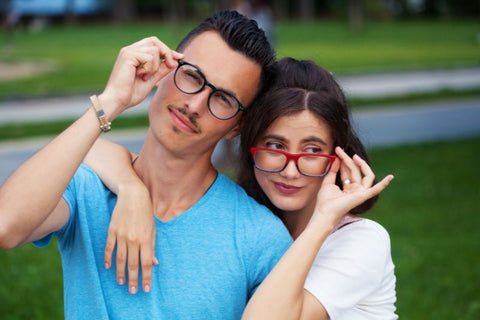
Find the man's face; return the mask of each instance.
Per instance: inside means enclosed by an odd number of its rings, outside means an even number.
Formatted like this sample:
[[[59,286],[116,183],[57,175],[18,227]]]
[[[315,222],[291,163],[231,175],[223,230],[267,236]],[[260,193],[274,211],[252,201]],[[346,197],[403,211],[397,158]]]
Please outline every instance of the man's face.
[[[161,81],[152,101],[149,112],[150,120],[150,125],[156,138],[164,144],[169,145],[172,151],[192,153],[201,152],[212,152],[216,144],[222,137],[231,137],[235,135],[241,112],[231,119],[227,120],[220,120],[214,117],[208,110],[208,98],[213,89],[207,86],[201,91],[195,94],[186,94],[177,89],[174,83],[174,70]],[[218,89],[223,89],[233,94],[243,106],[247,106],[253,101],[258,89],[261,72],[260,66],[242,54],[231,49],[216,32],[204,32],[193,39],[184,51],[184,60],[194,65],[199,69],[210,83]]]

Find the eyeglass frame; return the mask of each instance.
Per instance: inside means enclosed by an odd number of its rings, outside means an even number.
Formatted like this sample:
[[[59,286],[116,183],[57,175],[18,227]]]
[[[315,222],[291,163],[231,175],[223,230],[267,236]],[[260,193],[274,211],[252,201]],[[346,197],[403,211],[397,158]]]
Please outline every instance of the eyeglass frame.
[[[175,85],[178,90],[186,94],[196,94],[204,90],[206,86],[211,87],[212,91],[209,95],[207,102],[207,106],[209,111],[211,115],[220,120],[228,120],[234,118],[240,111],[244,112],[246,109],[234,95],[226,90],[216,88],[213,84],[208,81],[202,71],[196,66],[184,60],[180,59],[178,61],[178,65],[175,71],[173,80]],[[228,95],[234,99],[238,103],[238,107],[235,113],[231,116],[227,118],[221,118],[214,114],[210,106],[210,100],[212,96],[215,92],[222,92]],[[203,85],[196,91],[192,92],[188,92],[181,89],[178,85],[176,80],[176,76],[179,69],[185,65],[193,67],[203,79]]]
[[[255,168],[261,171],[269,173],[278,173],[283,171],[292,160],[293,160],[296,166],[298,172],[302,175],[309,177],[322,177],[328,174],[330,171],[334,162],[337,157],[335,155],[331,155],[314,153],[300,153],[294,154],[279,150],[267,148],[257,147],[251,147],[250,151]],[[303,173],[299,168],[298,159],[305,156],[313,157],[324,157],[330,159],[328,170],[327,168],[326,172],[320,175],[311,175]],[[284,155],[286,159],[285,165],[279,170],[266,170],[258,167],[255,161],[255,153],[258,151],[267,151]]]

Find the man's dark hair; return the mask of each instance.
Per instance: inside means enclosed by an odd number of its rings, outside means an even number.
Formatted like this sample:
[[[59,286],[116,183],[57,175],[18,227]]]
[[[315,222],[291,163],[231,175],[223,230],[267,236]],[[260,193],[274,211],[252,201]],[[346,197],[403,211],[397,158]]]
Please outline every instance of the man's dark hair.
[[[257,95],[264,91],[271,78],[275,57],[274,51],[267,39],[264,31],[259,28],[256,21],[249,19],[236,11],[228,10],[215,13],[198,25],[187,34],[175,49],[179,52],[183,52],[190,42],[197,36],[205,32],[210,31],[218,32],[225,42],[234,50],[239,52],[259,64],[262,70],[259,88]]]

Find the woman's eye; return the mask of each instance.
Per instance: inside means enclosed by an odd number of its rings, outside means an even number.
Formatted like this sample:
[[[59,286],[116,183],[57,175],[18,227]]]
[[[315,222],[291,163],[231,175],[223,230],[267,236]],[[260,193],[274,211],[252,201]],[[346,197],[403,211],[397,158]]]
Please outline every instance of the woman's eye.
[[[322,153],[322,149],[317,147],[311,146],[312,147],[308,147],[305,149],[305,153]]]
[[[272,149],[278,150],[283,149],[283,147],[280,143],[272,142],[266,142],[265,144],[267,148]]]

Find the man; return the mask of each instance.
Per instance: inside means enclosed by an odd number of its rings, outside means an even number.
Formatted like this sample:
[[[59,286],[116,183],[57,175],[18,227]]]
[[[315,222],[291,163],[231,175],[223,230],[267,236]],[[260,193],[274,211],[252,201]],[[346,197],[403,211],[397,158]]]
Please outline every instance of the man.
[[[48,244],[53,234],[57,236],[62,257],[64,278],[65,317],[75,319],[82,318],[235,319],[240,317],[248,299],[291,243],[288,233],[280,221],[246,195],[244,191],[215,170],[209,160],[217,142],[223,137],[230,138],[237,134],[241,115],[253,101],[262,88],[273,60],[273,54],[264,35],[253,22],[235,12],[225,11],[214,15],[192,30],[180,44],[176,53],[156,38],[148,38],[121,49],[106,87],[101,95],[92,97],[92,107],[72,125],[14,172],[0,189],[0,243],[3,248],[12,248],[34,240],[39,247]],[[115,272],[104,267],[103,251],[111,214],[116,202],[116,196],[106,188],[94,172],[80,163],[102,131],[108,131],[110,124],[121,112],[143,100],[155,85],[159,86],[149,108],[150,127],[134,169],[148,189],[155,214],[158,240],[155,248],[160,264],[143,284],[144,293],[133,286],[125,287],[117,285]],[[151,258],[151,253],[141,253],[142,265]],[[117,247],[117,254],[127,254],[125,248]]]

